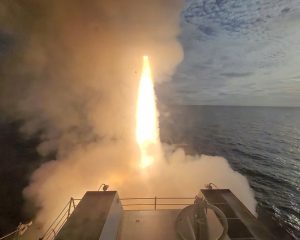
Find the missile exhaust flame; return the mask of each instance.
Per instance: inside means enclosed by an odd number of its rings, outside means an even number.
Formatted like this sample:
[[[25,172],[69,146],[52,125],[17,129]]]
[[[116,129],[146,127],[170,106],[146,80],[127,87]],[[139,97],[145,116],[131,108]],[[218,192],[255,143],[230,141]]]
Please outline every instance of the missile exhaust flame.
[[[160,142],[159,135],[158,118],[158,114],[156,106],[156,98],[154,90],[154,86],[151,73],[151,69],[149,60],[148,56],[143,56],[143,67],[139,85],[137,106],[136,117],[136,140],[140,150],[140,158],[141,164],[139,165],[143,168],[150,166],[153,162],[159,150]]]

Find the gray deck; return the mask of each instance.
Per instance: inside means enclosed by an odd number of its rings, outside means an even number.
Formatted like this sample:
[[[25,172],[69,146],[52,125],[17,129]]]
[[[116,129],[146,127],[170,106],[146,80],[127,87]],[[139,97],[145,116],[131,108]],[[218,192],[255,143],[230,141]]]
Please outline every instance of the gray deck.
[[[154,240],[177,240],[175,229],[174,229],[176,217],[180,211],[179,209],[173,209],[169,210],[146,211],[148,210],[140,211],[124,211],[121,227],[118,240]]]
[[[251,240],[255,239],[260,240],[271,240],[276,239],[264,225],[264,224],[258,221],[252,214],[242,203],[230,190],[226,189],[216,189],[210,190],[204,189],[206,190],[201,190],[204,195],[208,201],[216,206],[222,210],[226,216],[229,224],[228,235],[232,240],[236,239]]]
[[[190,225],[190,219],[194,219],[194,212],[191,213],[191,217],[186,217],[178,216],[181,211],[178,207],[184,207],[177,204],[162,204],[162,207],[169,207],[173,209],[162,209],[154,210],[161,205],[156,205],[156,197],[155,204],[145,204],[155,208],[151,210],[123,210],[118,194],[114,191],[106,192],[87,192],[66,222],[54,240],[154,240],[178,240],[178,233],[183,234],[189,233]],[[227,217],[229,228],[226,240],[236,240],[240,239],[247,240],[271,240],[275,238],[251,213],[229,189],[206,190],[201,190],[209,202],[221,209]],[[214,211],[208,210],[207,215],[208,235],[210,239],[216,239],[222,231],[222,226]],[[182,219],[188,222],[188,225],[183,224]],[[175,198],[174,201],[178,201],[181,198]],[[166,200],[171,198],[160,198]],[[136,208],[142,206],[137,204]],[[148,200],[153,198],[143,198]],[[135,204],[128,204],[131,206]]]
[[[120,222],[122,214],[122,208],[118,196],[117,192],[113,191],[105,192],[87,192],[58,234],[55,238],[55,240],[86,240],[113,239],[116,237]]]

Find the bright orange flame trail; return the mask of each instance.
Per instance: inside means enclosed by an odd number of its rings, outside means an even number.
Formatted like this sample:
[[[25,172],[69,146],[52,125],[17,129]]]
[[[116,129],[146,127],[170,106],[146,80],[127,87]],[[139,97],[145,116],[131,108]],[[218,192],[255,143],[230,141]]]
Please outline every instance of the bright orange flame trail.
[[[152,79],[150,64],[148,56],[143,56],[143,67],[139,86],[137,107],[136,118],[137,125],[136,126],[136,140],[140,149],[141,157],[141,167],[145,168],[153,163],[157,150],[160,143],[159,137],[158,118],[156,106],[156,99],[154,89],[154,85]]]

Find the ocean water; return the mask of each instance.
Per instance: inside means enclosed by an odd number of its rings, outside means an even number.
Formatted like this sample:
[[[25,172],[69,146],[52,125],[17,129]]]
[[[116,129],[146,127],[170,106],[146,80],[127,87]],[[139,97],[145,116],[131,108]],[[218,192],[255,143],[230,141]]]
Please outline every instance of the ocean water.
[[[247,177],[250,185],[255,193],[255,197],[258,203],[257,210],[260,219],[281,239],[289,239],[285,232],[289,232],[295,239],[300,239],[300,108],[251,107],[197,106],[169,106],[161,109],[160,122],[161,136],[162,142],[186,144],[194,151],[200,154],[216,155],[225,157],[233,169]]]
[[[170,143],[186,143],[192,151],[202,154],[223,156],[227,159],[233,169],[239,172],[248,178],[250,185],[253,189],[258,203],[257,210],[260,219],[281,239],[293,239],[286,235],[286,231],[293,235],[295,239],[300,239],[300,108],[274,108],[240,107],[167,106],[160,109],[160,128],[162,141]],[[22,189],[27,185],[31,174],[42,162],[36,151],[40,138],[26,138],[19,132],[22,122],[9,124],[0,122],[0,153],[1,157],[0,180],[0,236],[13,230],[20,221],[27,222],[30,218],[28,213],[23,213]]]

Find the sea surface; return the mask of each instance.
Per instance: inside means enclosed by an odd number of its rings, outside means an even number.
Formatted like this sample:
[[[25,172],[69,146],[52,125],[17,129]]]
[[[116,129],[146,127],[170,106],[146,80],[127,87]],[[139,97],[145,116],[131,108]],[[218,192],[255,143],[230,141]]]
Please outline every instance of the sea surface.
[[[285,232],[289,232],[295,239],[300,239],[300,108],[266,107],[235,107],[213,106],[169,106],[161,109],[160,122],[161,137],[163,142],[186,144],[196,152],[202,154],[222,156],[226,158],[233,169],[247,177],[250,185],[255,193],[255,197],[258,203],[257,210],[260,220],[264,221],[280,239],[289,239]]]
[[[300,108],[239,107],[197,106],[165,106],[160,108],[160,130],[162,142],[187,144],[195,153],[226,157],[232,168],[247,177],[250,185],[254,191],[258,203],[257,210],[259,217],[272,231],[280,239],[300,239]],[[22,191],[28,183],[30,175],[42,162],[36,151],[36,147],[39,143],[39,138],[26,138],[18,131],[23,122],[7,123],[0,123],[0,154],[1,158],[0,177],[0,231],[1,235],[13,230],[20,221],[28,221],[30,213],[23,212],[23,206]],[[286,232],[290,233],[293,237],[289,237]]]

